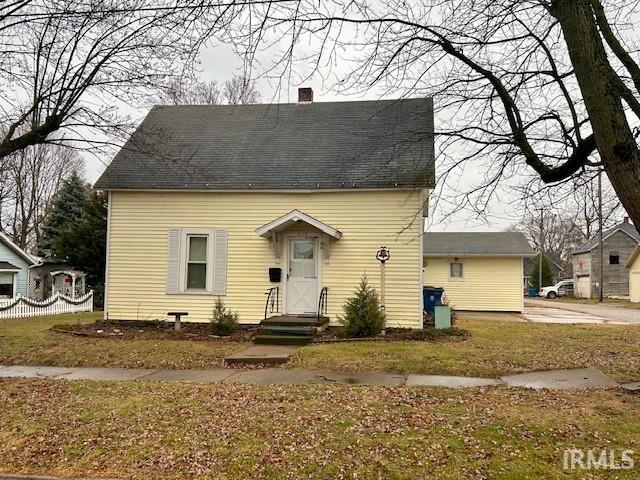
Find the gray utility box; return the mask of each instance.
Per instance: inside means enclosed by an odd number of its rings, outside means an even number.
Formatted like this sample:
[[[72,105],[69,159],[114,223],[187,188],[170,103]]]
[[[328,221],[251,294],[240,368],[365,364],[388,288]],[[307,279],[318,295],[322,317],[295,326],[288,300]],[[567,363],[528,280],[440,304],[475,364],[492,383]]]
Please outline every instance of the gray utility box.
[[[451,317],[451,308],[448,306],[435,306],[435,329],[442,329],[451,328],[452,324]]]

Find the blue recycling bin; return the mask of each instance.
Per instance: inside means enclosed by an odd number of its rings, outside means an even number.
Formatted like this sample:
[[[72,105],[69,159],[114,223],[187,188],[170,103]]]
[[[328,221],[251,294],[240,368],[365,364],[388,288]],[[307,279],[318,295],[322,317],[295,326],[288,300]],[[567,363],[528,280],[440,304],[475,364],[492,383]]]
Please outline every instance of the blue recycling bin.
[[[439,287],[425,286],[423,288],[423,310],[429,313],[431,317],[434,315],[435,307],[441,305],[444,289]]]
[[[528,292],[528,296],[531,297],[537,297],[537,289],[535,288],[529,288]]]

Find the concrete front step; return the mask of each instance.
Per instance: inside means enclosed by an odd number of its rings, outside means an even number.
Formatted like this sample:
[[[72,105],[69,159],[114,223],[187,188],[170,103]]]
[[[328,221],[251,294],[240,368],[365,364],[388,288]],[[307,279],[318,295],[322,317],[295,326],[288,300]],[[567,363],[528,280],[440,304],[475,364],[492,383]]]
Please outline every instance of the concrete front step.
[[[261,345],[282,345],[303,346],[309,344],[311,340],[311,336],[289,335],[260,335],[254,338],[254,343]]]
[[[272,325],[264,325],[259,328],[258,332],[262,335],[291,336],[311,336],[315,335],[317,330],[315,327],[307,326],[294,326]]]

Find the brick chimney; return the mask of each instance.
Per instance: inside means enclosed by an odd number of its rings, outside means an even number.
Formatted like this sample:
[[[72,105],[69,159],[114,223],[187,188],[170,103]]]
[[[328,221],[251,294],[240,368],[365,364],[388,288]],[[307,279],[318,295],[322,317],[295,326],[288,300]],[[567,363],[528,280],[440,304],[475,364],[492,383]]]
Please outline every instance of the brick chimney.
[[[630,217],[626,216],[623,218],[623,222],[626,224],[630,223],[629,222],[629,218]]]
[[[313,92],[312,88],[304,87],[298,89],[298,103],[312,103],[313,101]]]

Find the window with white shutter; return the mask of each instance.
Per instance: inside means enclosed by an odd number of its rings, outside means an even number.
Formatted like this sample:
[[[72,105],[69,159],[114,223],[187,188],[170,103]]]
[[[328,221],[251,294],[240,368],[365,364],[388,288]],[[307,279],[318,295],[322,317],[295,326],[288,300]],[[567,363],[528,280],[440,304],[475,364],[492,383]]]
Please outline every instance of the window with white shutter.
[[[178,294],[182,293],[193,294],[226,295],[227,279],[227,243],[228,233],[226,229],[178,228],[169,229],[168,253],[167,258],[167,286],[166,290],[168,294]]]

